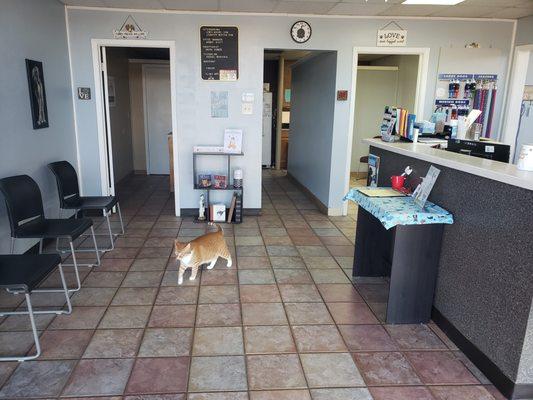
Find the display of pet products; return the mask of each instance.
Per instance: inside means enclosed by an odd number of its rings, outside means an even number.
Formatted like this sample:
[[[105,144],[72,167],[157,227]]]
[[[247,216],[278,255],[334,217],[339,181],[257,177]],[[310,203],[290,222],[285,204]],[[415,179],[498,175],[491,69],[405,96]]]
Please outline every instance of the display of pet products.
[[[398,139],[412,141],[416,141],[416,133],[415,128],[416,114],[410,114],[407,109],[396,107],[386,106],[384,112],[381,128],[380,129],[383,140],[388,141],[394,141]]]
[[[494,111],[497,92],[497,75],[493,74],[439,74],[439,79],[435,104],[435,111],[431,119],[435,124],[435,133],[455,138],[464,139],[472,126],[473,131],[472,138],[476,140],[480,137],[490,137],[492,132]],[[478,110],[473,115],[472,110]]]

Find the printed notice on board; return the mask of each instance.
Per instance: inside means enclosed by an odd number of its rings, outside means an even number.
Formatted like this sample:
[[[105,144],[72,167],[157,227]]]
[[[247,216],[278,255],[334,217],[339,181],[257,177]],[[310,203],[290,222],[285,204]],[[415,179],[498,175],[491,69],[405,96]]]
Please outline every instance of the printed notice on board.
[[[238,27],[210,26],[203,26],[200,28],[201,50],[201,69],[202,79],[206,80],[235,81],[238,79]]]

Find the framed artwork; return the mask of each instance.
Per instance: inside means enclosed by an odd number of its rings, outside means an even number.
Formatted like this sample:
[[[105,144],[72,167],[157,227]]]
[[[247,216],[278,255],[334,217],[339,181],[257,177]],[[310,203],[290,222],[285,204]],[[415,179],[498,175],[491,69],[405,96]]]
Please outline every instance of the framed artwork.
[[[224,136],[224,152],[229,153],[242,153],[242,135],[243,133],[241,129],[225,129]]]
[[[114,77],[108,76],[108,103],[109,107],[115,107],[116,105],[116,90],[115,81]]]
[[[33,129],[40,129],[49,127],[44,78],[42,62],[33,60],[26,59],[26,67],[29,90],[32,119]]]

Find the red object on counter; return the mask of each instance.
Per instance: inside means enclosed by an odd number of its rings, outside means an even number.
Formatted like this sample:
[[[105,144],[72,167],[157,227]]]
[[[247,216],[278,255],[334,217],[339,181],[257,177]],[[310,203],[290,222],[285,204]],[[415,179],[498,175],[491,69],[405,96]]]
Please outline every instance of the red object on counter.
[[[399,190],[403,189],[405,183],[405,179],[407,179],[403,176],[391,176],[391,181],[393,190],[394,189]]]

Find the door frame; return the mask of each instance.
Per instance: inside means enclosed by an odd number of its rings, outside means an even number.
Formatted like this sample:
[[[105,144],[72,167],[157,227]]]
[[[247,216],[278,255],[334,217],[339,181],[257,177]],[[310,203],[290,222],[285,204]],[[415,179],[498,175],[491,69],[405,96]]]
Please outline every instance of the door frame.
[[[511,146],[511,160],[514,159],[515,150],[520,118],[520,113],[524,89],[530,60],[533,53],[533,44],[528,45],[521,45],[515,47],[507,97],[507,105],[503,114],[504,118],[502,126],[502,134],[500,139],[502,142]]]
[[[102,86],[107,84],[107,72],[102,80],[102,69],[104,66],[100,64],[99,56],[101,47],[136,47],[169,48],[169,54],[171,95],[172,128],[174,168],[174,187],[175,215],[180,217],[179,175],[178,170],[179,166],[178,143],[177,104],[176,79],[176,49],[175,41],[145,40],[101,39],[91,39],[95,98],[97,125],[97,133],[99,149],[100,171],[100,179],[102,195],[114,195],[114,175],[108,176],[108,167],[112,173],[113,160],[111,137],[111,130],[107,128],[107,136],[105,127],[109,127],[109,116],[107,102],[104,102]]]
[[[415,106],[413,113],[420,117],[423,116],[428,76],[430,48],[412,47],[359,47],[355,46],[353,50],[352,79],[351,83],[352,93],[350,101],[349,125],[347,142],[345,174],[345,186],[344,193],[349,192],[351,165],[351,161],[353,142],[355,111],[355,102],[357,86],[357,70],[359,54],[374,54],[395,55],[415,55],[419,56],[417,79],[415,99]],[[347,215],[348,209],[348,203],[344,202],[342,208],[342,215]]]
[[[147,96],[146,89],[147,91],[146,82],[146,69],[154,67],[163,68],[169,68],[169,63],[151,63],[147,62],[142,64],[141,68],[142,74],[142,80],[143,102],[143,114],[145,146],[146,167],[147,175],[151,175],[150,155],[149,134],[148,130],[147,111],[147,102],[146,100]]]

